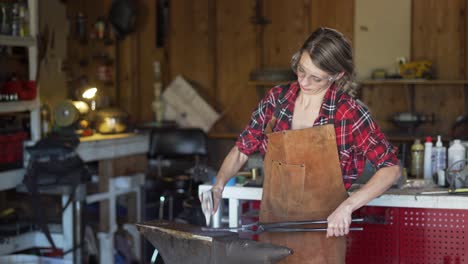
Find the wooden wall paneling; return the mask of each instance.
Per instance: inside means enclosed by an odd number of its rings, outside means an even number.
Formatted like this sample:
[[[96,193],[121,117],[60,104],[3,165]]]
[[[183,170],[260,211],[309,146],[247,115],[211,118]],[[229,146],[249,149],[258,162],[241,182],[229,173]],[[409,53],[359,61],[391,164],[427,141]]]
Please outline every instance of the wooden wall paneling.
[[[139,113],[139,106],[140,102],[139,93],[139,80],[138,76],[140,64],[138,62],[138,38],[137,34],[133,33],[128,35],[122,40],[118,40],[116,47],[118,55],[117,76],[117,98],[119,106],[130,114],[132,119]]]
[[[432,0],[413,0],[412,29],[412,60],[422,60],[426,59],[434,62],[434,66],[436,78],[441,79],[464,79],[466,70],[466,32],[465,25],[466,21],[465,6],[465,0],[442,1]],[[416,88],[415,95],[416,110],[425,113],[435,112],[438,120],[434,125],[425,125],[421,128],[428,134],[435,134],[437,133],[448,134],[451,126],[457,116],[464,113],[463,86],[453,87],[435,86],[433,87],[422,87]]]
[[[264,1],[266,18],[272,22],[265,26],[264,37],[264,41],[263,54],[265,67],[274,68],[289,68],[292,55],[298,50],[311,31],[309,22],[311,18],[310,9],[310,4],[311,0],[293,0],[289,1],[275,0]]]
[[[405,129],[400,129],[391,122],[391,118],[395,113],[402,112],[407,112],[411,108],[409,88],[405,86],[391,85],[376,85],[372,86],[361,87],[362,100],[368,108],[374,118],[383,131],[384,131],[389,135],[399,135],[404,134],[409,130]]]
[[[69,22],[72,26],[67,39],[67,57],[65,62],[68,69],[66,73],[67,77],[68,93],[68,97],[72,98],[76,94],[77,78],[84,73],[84,69],[79,64],[80,59],[82,58],[84,53],[83,51],[84,49],[82,44],[80,44],[76,37],[75,33],[76,29],[76,19],[79,12],[84,13],[85,9],[85,0],[78,0],[76,1],[70,1],[66,3],[67,7],[66,8],[67,15]]]
[[[464,79],[468,79],[468,20],[467,9],[468,5],[467,0],[465,0],[463,10],[460,11],[463,12],[465,20],[464,26],[465,26],[463,33],[464,45],[465,54],[464,59],[465,66]],[[464,91],[464,114],[468,116],[468,86],[466,85],[465,84]]]
[[[152,102],[154,99],[154,90],[153,86],[155,79],[153,62],[158,61],[161,63],[161,68],[162,72],[167,72],[163,49],[158,49],[156,46],[156,5],[157,1],[139,1],[138,12],[139,13],[137,24],[139,25],[137,30],[138,64],[139,71],[137,72],[139,81],[138,90],[138,98],[130,103],[137,105],[138,108],[136,113],[132,113],[132,115],[137,122],[145,122],[154,120],[154,115],[152,109]]]
[[[319,27],[329,27],[334,28],[341,32],[353,43],[354,29],[354,1],[344,0],[311,0],[310,10],[311,18],[311,31],[313,31]]]
[[[252,111],[257,104],[258,100],[254,87],[248,85],[249,76],[256,66],[256,40],[255,25],[250,21],[255,11],[255,1],[218,1],[216,8],[216,29],[217,39],[216,43],[217,89],[216,93],[218,101],[223,112],[220,120],[216,125],[214,130],[218,132],[239,132],[247,125]]]
[[[412,60],[419,60],[427,59],[433,61],[437,79],[459,79],[463,78],[465,73],[464,56],[465,45],[464,41],[465,15],[462,11],[465,5],[465,0],[442,1],[432,0],[413,0],[413,19]]]
[[[182,0],[174,0],[170,2],[169,12],[170,19],[168,36],[169,76],[171,82],[177,75],[181,75],[193,84],[197,90],[207,102],[214,106],[215,105],[216,69],[215,59],[216,53],[216,48],[215,41],[216,37],[215,26],[215,0],[202,0],[198,1]]]

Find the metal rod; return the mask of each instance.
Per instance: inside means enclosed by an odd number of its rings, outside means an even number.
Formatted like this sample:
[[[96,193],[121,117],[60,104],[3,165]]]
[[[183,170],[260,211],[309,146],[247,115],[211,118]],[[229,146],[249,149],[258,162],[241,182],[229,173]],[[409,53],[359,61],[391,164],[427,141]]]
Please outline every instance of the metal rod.
[[[316,224],[326,224],[329,222],[326,220],[316,220],[312,221],[298,221],[282,222],[265,224],[261,224],[258,226],[262,226],[264,228],[273,228],[278,227],[293,226],[297,225]],[[351,221],[352,222],[354,223],[359,222],[364,222],[364,218],[356,218]]]
[[[320,232],[327,231],[327,228],[271,228],[273,229],[268,229],[263,232]],[[348,231],[362,231],[365,229],[361,227],[353,227],[348,229],[350,230]]]

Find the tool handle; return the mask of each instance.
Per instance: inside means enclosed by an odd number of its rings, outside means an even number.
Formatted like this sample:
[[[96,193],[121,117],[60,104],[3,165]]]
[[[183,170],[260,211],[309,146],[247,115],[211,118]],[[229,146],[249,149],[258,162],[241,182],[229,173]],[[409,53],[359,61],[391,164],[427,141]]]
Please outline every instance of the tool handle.
[[[201,231],[211,232],[215,232],[234,231],[242,231],[246,229],[243,227],[226,228],[213,228],[201,227]]]
[[[259,227],[261,227],[265,229],[280,227],[293,226],[299,225],[316,224],[326,224],[329,222],[326,220],[316,220],[312,221],[295,221],[283,222],[271,223],[263,224],[259,224]],[[356,219],[352,219],[353,224],[354,223],[359,222],[364,222],[364,218],[354,218]]]
[[[281,228],[273,228],[264,230],[263,232],[322,232],[327,231],[327,228],[283,228],[279,227]],[[362,231],[365,229],[361,227],[353,227],[348,230],[353,231]]]

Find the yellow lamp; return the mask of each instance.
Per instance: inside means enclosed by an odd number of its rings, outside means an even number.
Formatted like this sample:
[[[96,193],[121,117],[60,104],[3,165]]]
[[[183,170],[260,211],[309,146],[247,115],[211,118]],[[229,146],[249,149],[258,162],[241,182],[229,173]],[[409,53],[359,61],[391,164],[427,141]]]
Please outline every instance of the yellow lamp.
[[[96,108],[96,102],[95,98],[98,90],[96,87],[90,87],[83,91],[82,95],[83,99],[90,102],[90,107],[93,112]]]

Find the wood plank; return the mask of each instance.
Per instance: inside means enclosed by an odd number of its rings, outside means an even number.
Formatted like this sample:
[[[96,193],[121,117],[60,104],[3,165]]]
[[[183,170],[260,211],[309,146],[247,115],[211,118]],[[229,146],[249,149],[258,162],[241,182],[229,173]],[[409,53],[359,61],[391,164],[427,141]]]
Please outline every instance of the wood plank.
[[[397,79],[393,80],[390,79],[386,80],[366,80],[358,82],[362,85],[408,85],[429,86],[444,86],[463,85],[468,84],[468,80],[415,80]]]
[[[117,79],[118,91],[117,97],[118,105],[125,110],[130,113],[138,114],[139,110],[138,102],[140,102],[139,93],[139,83],[138,74],[140,65],[138,62],[138,42],[137,35],[132,34],[125,37],[125,39],[119,41],[117,45],[116,51],[118,54],[118,63],[117,67],[118,75]]]
[[[98,166],[98,176],[99,174],[98,191],[100,193],[104,193],[109,191],[109,180],[114,174],[113,160],[100,160]],[[110,232],[109,219],[109,200],[104,200],[99,203],[99,232]]]
[[[464,38],[465,32],[461,32],[465,27],[465,13],[459,11],[464,9],[464,0],[443,1],[431,0],[413,0],[413,20],[412,27],[413,31],[412,48],[412,60],[430,60],[434,62],[434,68],[437,79],[464,79],[465,75],[464,54],[465,47]]]
[[[311,32],[319,27],[329,27],[334,28],[341,32],[353,43],[354,29],[354,1],[344,0],[311,0],[310,10],[311,16]]]
[[[138,49],[138,67],[139,69],[137,77],[139,81],[138,89],[138,98],[131,103],[137,105],[136,113],[131,113],[136,122],[145,122],[154,120],[154,115],[152,109],[152,102],[154,99],[154,93],[153,84],[155,80],[153,61],[159,61],[161,64],[162,77],[168,71],[166,65],[164,50],[156,48],[156,5],[157,1],[140,1],[138,7],[138,13],[140,14],[137,22],[139,26],[136,33],[138,37],[137,45]],[[169,82],[163,77],[163,86]]]
[[[361,88],[362,99],[363,101],[369,109],[373,117],[377,122],[383,131],[395,134],[400,134],[406,131],[397,128],[390,120],[393,114],[400,112],[407,112],[411,106],[409,89],[407,86],[379,85],[369,86]]]
[[[311,14],[309,13],[310,7],[310,1],[297,1],[270,0],[263,2],[265,6],[265,16],[271,23],[264,26],[264,45],[263,49],[264,57],[264,66],[271,68],[289,68],[292,55],[300,48],[304,41],[310,33],[310,24]]]
[[[257,104],[258,100],[255,90],[248,87],[249,76],[256,66],[256,38],[255,27],[251,22],[251,18],[254,14],[254,1],[219,1],[217,4],[217,19],[216,26],[217,41],[216,54],[217,86],[217,90],[216,95],[221,108],[224,113],[214,130],[218,132],[239,132],[248,122],[252,111]]]
[[[436,77],[439,79],[464,79],[466,71],[466,13],[460,11],[465,10],[465,0],[446,1],[428,0],[413,0],[412,31],[413,31],[412,48],[412,56],[413,60],[433,60]],[[424,89],[424,92],[416,90],[415,101],[416,110],[429,113],[435,111],[438,122],[433,125],[425,125],[421,127],[428,134],[448,134],[451,126],[457,116],[464,113],[464,91],[463,87],[454,87],[449,89]]]
[[[215,91],[216,82],[215,78],[216,66],[215,60],[216,52],[215,38],[216,34],[215,27],[215,0],[202,0],[198,1],[180,0],[170,1],[170,28],[168,34],[168,38],[169,44],[168,48],[169,64],[169,76],[171,81],[178,75],[182,75],[195,86],[198,91],[210,104],[214,105]]]

